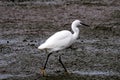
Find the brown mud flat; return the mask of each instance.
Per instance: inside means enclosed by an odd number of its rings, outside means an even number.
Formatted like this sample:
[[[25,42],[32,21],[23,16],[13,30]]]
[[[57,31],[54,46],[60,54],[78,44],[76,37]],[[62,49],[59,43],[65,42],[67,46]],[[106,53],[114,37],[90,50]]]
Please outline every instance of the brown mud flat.
[[[104,4],[96,0],[90,2],[88,1],[89,2],[79,4],[77,3],[62,4],[58,5],[59,4],[51,5],[41,5],[34,3],[25,3],[23,2],[15,4],[11,3],[4,2],[0,2],[0,79],[11,80],[27,80],[25,79],[32,80],[36,79],[47,80],[45,79],[54,80],[80,80],[78,79],[84,80],[88,80],[92,79],[101,80],[101,79],[108,80],[119,80],[120,70],[120,14],[120,9],[119,0],[113,3],[108,2],[104,3]],[[46,39],[51,35],[57,31],[65,29],[71,30],[70,26],[72,21],[76,19],[79,19],[87,24],[91,25],[90,26],[89,28],[80,27],[80,34],[79,39],[75,42],[77,43],[73,44],[72,49],[69,49],[59,52],[63,54],[62,57],[64,63],[67,68],[72,74],[72,76],[66,76],[62,75],[64,71],[63,71],[62,67],[58,62],[57,55],[58,57],[57,53],[52,56],[51,57],[49,62],[47,66],[47,71],[48,77],[40,77],[39,72],[40,67],[43,65],[47,54],[44,54],[44,52],[38,50],[37,47]],[[98,2],[93,2],[96,1]]]

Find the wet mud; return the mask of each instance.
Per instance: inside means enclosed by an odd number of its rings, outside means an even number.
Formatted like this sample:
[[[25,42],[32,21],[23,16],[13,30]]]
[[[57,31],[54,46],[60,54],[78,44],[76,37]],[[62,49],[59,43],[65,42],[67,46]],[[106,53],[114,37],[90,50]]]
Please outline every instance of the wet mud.
[[[120,1],[113,0],[110,2],[107,0],[104,2],[96,0],[90,1],[86,1],[81,3],[75,2],[69,2],[62,4],[52,4],[48,3],[44,5],[37,2],[18,2],[20,3],[4,2],[0,1],[0,80],[57,80],[93,80],[91,79],[100,80],[120,80],[120,4],[119,6]],[[47,54],[43,51],[38,50],[37,47],[42,43],[50,36],[56,32],[64,29],[71,30],[71,24],[74,19],[79,19],[91,27],[80,27],[80,34],[78,39],[75,44],[73,44],[71,48],[54,53],[50,58],[49,62],[48,62],[46,71],[48,76],[43,78],[40,73],[40,69],[43,65],[45,61]],[[58,55],[62,53],[62,60],[68,70],[71,74],[67,76],[64,74],[64,70],[58,61]]]

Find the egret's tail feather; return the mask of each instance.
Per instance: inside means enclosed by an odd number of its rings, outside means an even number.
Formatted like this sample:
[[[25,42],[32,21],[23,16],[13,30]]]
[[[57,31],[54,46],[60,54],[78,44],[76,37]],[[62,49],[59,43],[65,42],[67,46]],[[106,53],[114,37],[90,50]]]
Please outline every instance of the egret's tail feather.
[[[44,44],[41,45],[37,48],[40,49],[41,49],[41,50],[46,48]]]

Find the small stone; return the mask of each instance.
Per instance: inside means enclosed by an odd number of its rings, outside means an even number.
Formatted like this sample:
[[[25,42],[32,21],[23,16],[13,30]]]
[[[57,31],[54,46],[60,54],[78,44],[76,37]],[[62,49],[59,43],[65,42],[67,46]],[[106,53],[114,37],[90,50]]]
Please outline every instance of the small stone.
[[[79,48],[75,51],[83,51],[81,50],[83,49]]]
[[[6,42],[9,43],[9,41]]]
[[[30,46],[35,46],[35,44],[30,44]]]
[[[23,42],[27,42],[26,38],[25,40],[24,38]]]

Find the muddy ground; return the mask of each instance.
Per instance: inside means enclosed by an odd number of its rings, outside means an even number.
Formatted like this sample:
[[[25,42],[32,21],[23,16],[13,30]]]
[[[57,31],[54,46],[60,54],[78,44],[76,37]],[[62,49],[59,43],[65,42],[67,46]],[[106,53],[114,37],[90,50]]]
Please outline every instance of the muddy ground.
[[[81,2],[74,2],[59,3],[61,4],[55,3],[49,3],[34,2],[18,2],[20,3],[4,2],[0,1],[0,79],[7,80],[36,80],[34,79],[41,80],[81,80],[94,80],[92,79],[101,80],[116,80],[120,79],[120,4],[120,0],[114,0],[108,1],[110,0],[101,1],[103,0],[97,1],[99,0],[87,1],[86,0]],[[73,44],[71,49],[65,50],[58,52],[62,54],[62,59],[69,72],[71,73],[70,76],[66,76],[62,67],[58,61],[58,54],[54,53],[50,58],[47,67],[46,71],[49,77],[42,77],[40,73],[40,69],[43,65],[45,61],[47,54],[44,54],[44,52],[37,49],[38,46],[46,40],[46,39],[57,31],[65,29],[71,30],[71,24],[74,19],[79,19],[91,27],[80,27],[80,34],[78,39],[75,44]]]

